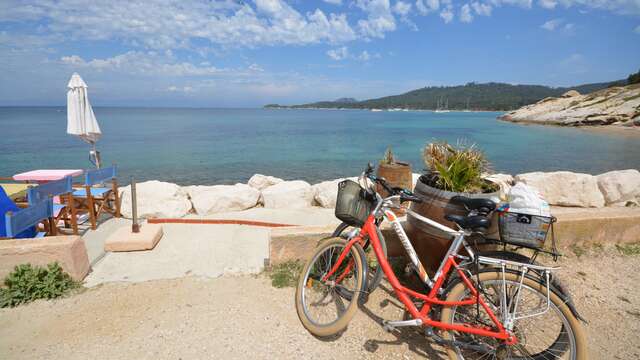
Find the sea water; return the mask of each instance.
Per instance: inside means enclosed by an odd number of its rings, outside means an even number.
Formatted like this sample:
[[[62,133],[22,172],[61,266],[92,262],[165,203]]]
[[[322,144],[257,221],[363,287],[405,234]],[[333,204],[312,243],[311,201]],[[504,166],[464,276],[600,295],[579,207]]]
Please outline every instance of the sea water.
[[[133,175],[137,181],[154,179],[185,184],[229,184],[247,181],[255,172],[290,179],[302,179],[312,183],[359,174],[368,162],[376,163],[390,145],[397,159],[410,162],[415,172],[423,171],[422,150],[427,143],[436,140],[445,140],[454,143],[461,139],[483,150],[495,171],[514,174],[532,171],[565,170],[595,174],[617,169],[640,168],[640,136],[571,128],[513,124],[497,120],[498,112],[460,112],[438,113],[423,111],[374,112],[363,110],[293,110],[161,108],[129,108],[95,107],[95,113],[104,134],[97,144],[104,164],[118,163],[121,181],[126,184]],[[66,111],[64,107],[0,107],[0,178],[35,169],[82,169],[91,167],[88,157],[89,146],[76,137],[66,134]]]

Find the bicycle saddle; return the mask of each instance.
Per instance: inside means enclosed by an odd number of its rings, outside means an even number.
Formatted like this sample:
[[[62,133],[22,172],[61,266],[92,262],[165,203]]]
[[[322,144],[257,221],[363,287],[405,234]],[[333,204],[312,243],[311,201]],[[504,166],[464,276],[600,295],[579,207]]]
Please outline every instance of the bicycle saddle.
[[[485,212],[490,212],[496,209],[496,203],[489,199],[481,198],[470,198],[463,196],[455,196],[451,198],[451,202],[455,204],[460,204],[464,206],[468,210],[477,210]]]
[[[491,220],[486,217],[478,215],[474,216],[466,216],[456,215],[448,214],[450,215],[445,215],[445,219],[449,221],[454,222],[464,229],[471,230],[477,230],[481,229],[484,230],[488,229],[491,225]]]

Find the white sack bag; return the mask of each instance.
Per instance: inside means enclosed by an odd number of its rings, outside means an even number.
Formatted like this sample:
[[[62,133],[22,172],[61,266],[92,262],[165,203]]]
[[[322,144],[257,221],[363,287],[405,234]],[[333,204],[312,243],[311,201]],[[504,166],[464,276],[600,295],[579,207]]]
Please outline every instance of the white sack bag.
[[[549,217],[551,216],[548,202],[544,200],[544,199],[536,189],[518,181],[510,190],[508,194],[509,212],[515,212],[519,213]]]

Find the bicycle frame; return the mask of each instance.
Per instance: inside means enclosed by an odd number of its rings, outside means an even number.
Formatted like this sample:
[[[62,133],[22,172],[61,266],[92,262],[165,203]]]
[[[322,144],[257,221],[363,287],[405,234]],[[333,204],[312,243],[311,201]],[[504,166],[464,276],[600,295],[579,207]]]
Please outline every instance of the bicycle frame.
[[[403,303],[413,318],[410,325],[420,326],[425,325],[447,330],[451,330],[500,339],[509,344],[515,343],[516,339],[509,333],[494,313],[479,295],[478,291],[460,267],[456,259],[458,252],[463,245],[473,258],[473,252],[466,243],[465,236],[470,234],[462,230],[455,230],[408,210],[412,215],[434,227],[455,237],[432,281],[418,258],[416,253],[401,225],[397,217],[390,209],[394,200],[399,200],[398,195],[383,199],[378,196],[378,204],[368,217],[361,229],[360,233],[352,238],[338,258],[335,264],[323,279],[328,278],[337,271],[353,245],[357,243],[364,246],[364,239],[368,237],[377,259],[394,291],[399,300]],[[381,213],[387,221],[389,221],[399,237],[412,263],[422,280],[431,288],[428,294],[422,294],[407,288],[400,284],[383,252],[377,232],[376,225],[376,216]],[[448,306],[472,305],[477,303],[483,308],[497,329],[497,331],[489,329],[464,325],[443,323],[430,318],[429,313],[433,305]],[[439,298],[445,280],[452,271],[456,271],[464,284],[470,291],[472,297],[459,301],[447,301]],[[422,308],[418,309],[411,299],[414,298],[424,301]]]

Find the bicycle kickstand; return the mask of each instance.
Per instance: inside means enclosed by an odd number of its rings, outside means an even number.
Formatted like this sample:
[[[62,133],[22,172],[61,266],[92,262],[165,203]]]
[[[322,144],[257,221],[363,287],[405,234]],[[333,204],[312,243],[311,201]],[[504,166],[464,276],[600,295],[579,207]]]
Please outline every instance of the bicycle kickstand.
[[[387,320],[383,320],[382,325],[383,325],[383,329],[388,332],[392,332],[396,330],[400,327],[415,326],[421,326],[422,324],[422,320],[420,319],[414,319],[410,320],[392,321]]]

